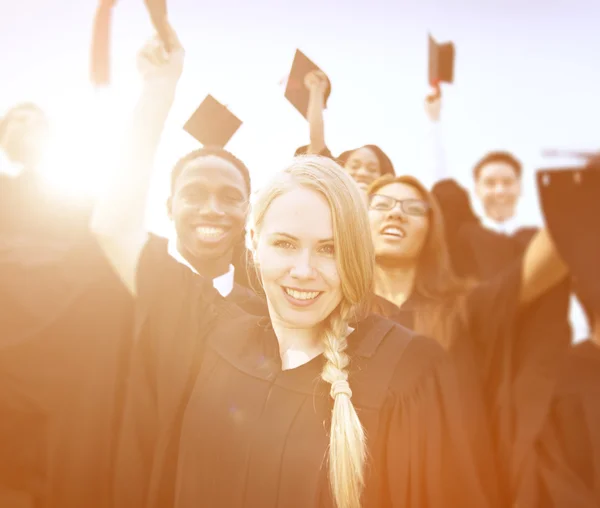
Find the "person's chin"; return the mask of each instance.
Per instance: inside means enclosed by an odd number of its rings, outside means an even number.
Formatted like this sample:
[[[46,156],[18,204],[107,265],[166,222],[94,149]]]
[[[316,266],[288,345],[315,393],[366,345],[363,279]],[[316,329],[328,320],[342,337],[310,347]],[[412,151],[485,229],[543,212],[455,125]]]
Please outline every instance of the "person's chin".
[[[281,314],[284,314],[284,319],[291,328],[304,329],[309,329],[314,327],[324,320],[320,313],[313,310],[304,312],[291,309],[287,309]]]
[[[406,255],[406,249],[402,248],[398,246],[392,246],[386,245],[376,251],[376,258],[387,259],[391,260],[398,259],[398,260],[403,259]]]
[[[514,216],[514,207],[510,206],[498,206],[494,208],[492,215],[491,213],[490,215],[500,222],[503,222],[508,220]]]
[[[296,306],[282,298],[277,297],[278,302],[275,307],[277,313],[284,322],[289,326],[293,328],[304,329],[312,328],[320,323],[327,317],[324,313],[323,306],[319,302],[309,306],[303,307]]]

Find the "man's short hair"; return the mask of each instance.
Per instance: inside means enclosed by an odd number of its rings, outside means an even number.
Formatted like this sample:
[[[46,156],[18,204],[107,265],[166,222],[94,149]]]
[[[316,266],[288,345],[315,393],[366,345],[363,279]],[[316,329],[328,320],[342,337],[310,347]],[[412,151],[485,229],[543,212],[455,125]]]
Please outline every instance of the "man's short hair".
[[[522,164],[515,156],[508,152],[502,151],[494,151],[486,154],[475,166],[473,170],[473,177],[477,181],[483,168],[483,167],[491,163],[506,163],[512,167],[518,179],[520,179],[522,174]]]

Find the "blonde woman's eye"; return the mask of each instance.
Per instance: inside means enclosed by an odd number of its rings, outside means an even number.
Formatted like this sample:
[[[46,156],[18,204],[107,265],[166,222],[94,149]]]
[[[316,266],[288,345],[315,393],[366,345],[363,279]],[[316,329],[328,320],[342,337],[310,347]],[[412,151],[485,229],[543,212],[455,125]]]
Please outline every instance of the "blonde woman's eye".
[[[321,252],[328,255],[333,255],[335,254],[335,250],[333,245],[326,245],[321,247]]]
[[[293,248],[293,245],[288,241],[282,240],[278,240],[274,242],[273,245],[278,248],[287,249]]]

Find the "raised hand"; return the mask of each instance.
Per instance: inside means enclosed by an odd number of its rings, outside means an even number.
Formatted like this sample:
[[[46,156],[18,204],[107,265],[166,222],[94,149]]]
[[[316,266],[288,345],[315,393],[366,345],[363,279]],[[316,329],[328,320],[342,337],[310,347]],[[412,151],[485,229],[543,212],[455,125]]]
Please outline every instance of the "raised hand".
[[[319,70],[309,72],[305,77],[304,82],[305,87],[311,92],[318,92],[325,93],[326,87],[327,89],[328,80],[326,76],[323,72]]]
[[[158,81],[173,85],[177,83],[182,73],[185,53],[181,44],[174,31],[169,27],[170,38],[169,43],[171,51],[167,52],[162,42],[158,36],[155,36],[146,43],[138,53],[137,62],[137,68],[142,77],[145,82],[153,82]]]
[[[441,114],[442,101],[441,94],[439,88],[434,88],[426,97],[424,105],[427,116],[431,122],[439,122]]]

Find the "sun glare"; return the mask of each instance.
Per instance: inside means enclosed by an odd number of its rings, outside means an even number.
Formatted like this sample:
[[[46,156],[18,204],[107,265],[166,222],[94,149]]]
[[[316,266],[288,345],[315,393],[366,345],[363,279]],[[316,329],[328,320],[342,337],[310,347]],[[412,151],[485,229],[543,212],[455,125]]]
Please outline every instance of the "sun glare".
[[[124,122],[128,118],[126,104],[119,100],[119,96],[108,90],[95,91],[90,88],[77,92],[71,90],[68,100],[69,107],[65,108],[64,104],[56,104],[54,108],[50,107],[48,111],[52,128],[52,136],[49,142],[47,154],[39,169],[41,175],[53,193],[58,193],[68,199],[79,198],[94,198],[106,182],[118,154],[119,144]]]

